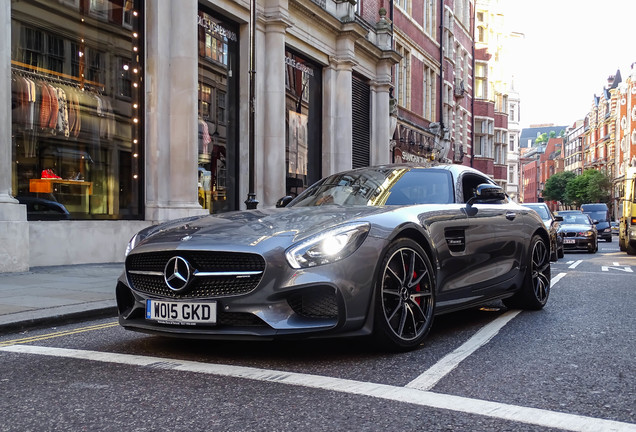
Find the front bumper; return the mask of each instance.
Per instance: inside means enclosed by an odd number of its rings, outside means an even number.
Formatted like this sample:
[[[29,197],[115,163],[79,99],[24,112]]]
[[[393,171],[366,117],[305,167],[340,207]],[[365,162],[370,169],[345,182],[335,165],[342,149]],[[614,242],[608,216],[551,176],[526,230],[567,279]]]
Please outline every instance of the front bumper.
[[[261,254],[266,263],[262,276],[255,286],[246,292],[237,293],[213,289],[196,289],[175,295],[159,285],[166,283],[162,276],[157,276],[155,281],[140,289],[141,285],[130,268],[130,255],[116,288],[116,297],[119,314],[119,323],[126,329],[160,335],[191,338],[220,339],[265,339],[299,337],[367,334],[371,331],[366,325],[371,307],[374,279],[380,252],[385,248],[385,241],[369,236],[357,251],[347,258],[331,264],[296,270],[289,267],[281,250]],[[146,319],[146,302],[150,299],[177,302],[216,302],[217,319],[214,325],[163,323]],[[168,254],[189,257],[189,251],[175,250]]]
[[[604,240],[611,240],[612,238],[612,233],[611,229],[608,228],[608,229],[600,231],[598,233],[599,238],[603,239]]]
[[[567,237],[563,239],[563,250],[595,250],[596,246],[594,238],[576,237]]]

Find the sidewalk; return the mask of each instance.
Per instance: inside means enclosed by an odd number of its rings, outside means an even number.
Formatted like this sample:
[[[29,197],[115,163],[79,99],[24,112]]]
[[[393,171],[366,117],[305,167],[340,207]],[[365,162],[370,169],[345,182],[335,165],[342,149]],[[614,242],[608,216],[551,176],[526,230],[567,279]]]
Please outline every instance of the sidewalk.
[[[115,288],[118,278],[123,270],[123,263],[109,263],[105,264],[88,264],[31,268],[29,272],[15,273],[0,273],[0,334],[20,331],[28,328],[52,325],[82,319],[88,319],[101,316],[116,316]]]

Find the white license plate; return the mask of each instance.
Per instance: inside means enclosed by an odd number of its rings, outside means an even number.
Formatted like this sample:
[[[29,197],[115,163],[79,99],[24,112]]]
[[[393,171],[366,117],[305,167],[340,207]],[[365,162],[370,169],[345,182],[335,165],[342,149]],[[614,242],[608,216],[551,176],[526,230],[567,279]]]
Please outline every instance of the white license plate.
[[[216,302],[201,303],[199,302],[172,302],[147,299],[146,304],[146,319],[161,323],[170,324],[195,325],[200,324],[215,324],[217,312]]]
[[[564,244],[573,244],[575,243],[575,239],[564,239]]]

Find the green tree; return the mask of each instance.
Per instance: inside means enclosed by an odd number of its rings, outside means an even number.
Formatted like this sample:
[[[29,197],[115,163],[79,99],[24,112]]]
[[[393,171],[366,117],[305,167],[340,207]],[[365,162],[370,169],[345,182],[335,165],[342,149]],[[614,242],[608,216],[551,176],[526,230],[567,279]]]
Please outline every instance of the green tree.
[[[609,205],[611,194],[612,180],[606,173],[595,170],[588,170],[585,172],[589,172],[587,190],[587,194],[588,202],[602,202]]]
[[[574,173],[569,171],[563,171],[565,172],[560,172],[553,175],[546,181],[542,195],[545,200],[558,201],[567,206],[572,204],[567,200],[566,191],[567,184],[577,176]]]
[[[577,176],[567,183],[566,187],[565,200],[574,206],[579,207],[582,203],[586,202],[585,193],[586,187],[587,185],[583,176],[583,175]]]
[[[535,140],[534,145],[537,146],[541,145],[548,142],[548,134],[546,133],[541,133]]]
[[[596,202],[600,202],[609,203],[612,182],[608,175],[603,172],[592,169],[588,169],[580,175],[569,181],[566,187],[566,191],[565,196],[568,201],[578,207],[583,203]]]

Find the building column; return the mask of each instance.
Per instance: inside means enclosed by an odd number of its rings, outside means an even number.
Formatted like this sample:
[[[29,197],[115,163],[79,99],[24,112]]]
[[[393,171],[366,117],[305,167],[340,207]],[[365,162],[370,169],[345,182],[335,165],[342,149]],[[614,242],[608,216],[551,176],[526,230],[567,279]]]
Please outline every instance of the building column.
[[[323,127],[323,158],[322,171],[323,177],[344,170],[351,169],[352,164],[352,70],[357,63],[355,59],[355,41],[361,36],[353,31],[344,31],[337,37],[336,46],[336,55],[330,58],[330,66],[324,70],[324,108],[325,113]]]
[[[197,85],[198,79],[197,24],[198,0],[183,0],[166,2],[162,0],[147,0],[146,5],[146,118],[145,150],[146,220],[159,221],[208,213],[199,205],[197,184],[198,170]]]
[[[11,2],[0,2],[0,35],[0,64],[0,91],[0,230],[0,272],[17,272],[29,270],[29,228],[26,215],[26,206],[20,204],[11,196],[13,171],[12,142],[11,82],[9,77],[11,76]]]
[[[257,45],[263,48],[257,50],[256,66],[257,72],[257,117],[262,120],[257,122],[257,131],[261,137],[255,141],[263,144],[256,147],[256,173],[257,183],[263,187],[258,190],[263,196],[257,196],[261,207],[269,207],[274,206],[277,200],[286,194],[286,164],[285,160],[286,142],[285,99],[286,95],[285,80],[285,51],[286,29],[291,25],[287,8],[287,2],[269,1],[266,6],[264,13],[260,15],[262,19],[264,32],[257,33],[257,37],[261,36],[262,43]]]
[[[372,87],[372,136],[370,154],[370,165],[386,164],[391,162],[390,147],[390,143],[393,133],[391,129],[390,94],[391,85],[391,70],[395,61],[394,57],[380,61],[377,65],[376,70],[376,80]]]

